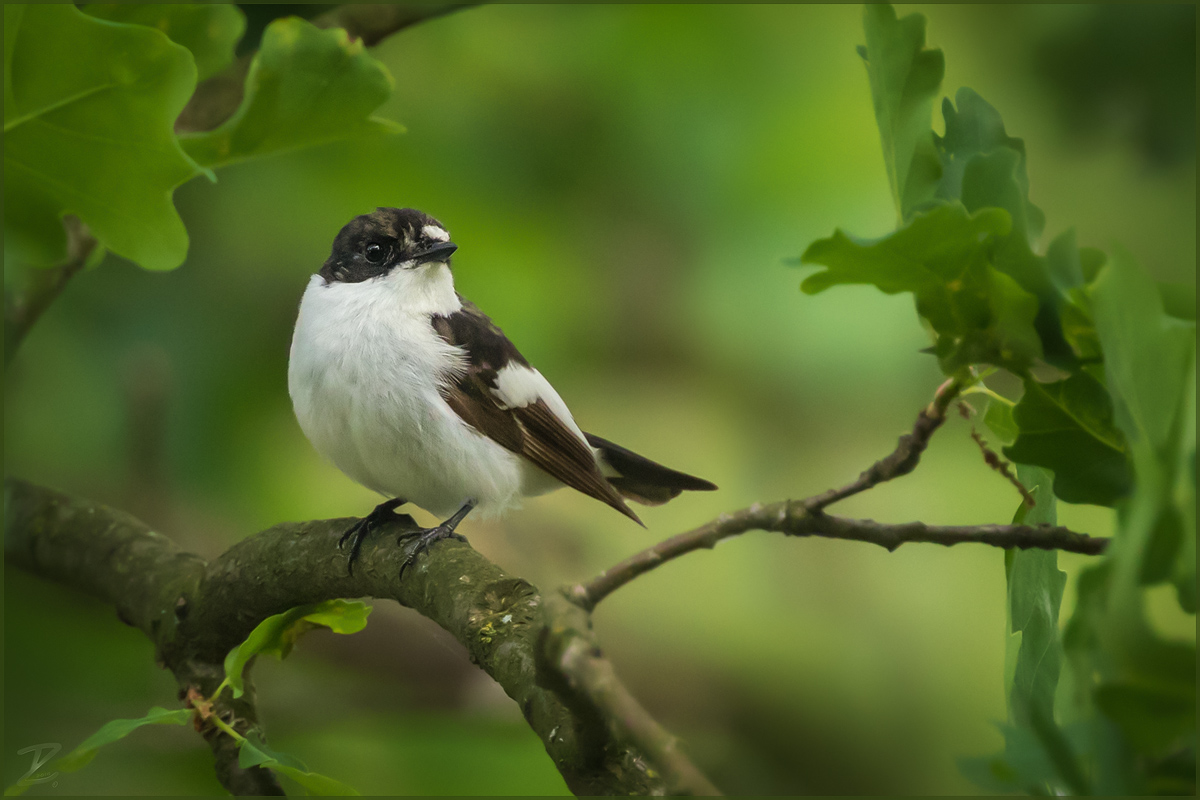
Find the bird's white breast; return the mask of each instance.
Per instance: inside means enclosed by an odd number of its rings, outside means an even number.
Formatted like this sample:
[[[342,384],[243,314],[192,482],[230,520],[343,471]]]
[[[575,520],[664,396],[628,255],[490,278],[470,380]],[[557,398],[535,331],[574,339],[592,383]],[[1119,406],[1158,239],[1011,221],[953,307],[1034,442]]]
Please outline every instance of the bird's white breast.
[[[497,512],[519,501],[522,475],[518,457],[470,427],[443,401],[438,388],[464,370],[464,352],[442,339],[430,325],[430,314],[449,314],[461,308],[447,265],[435,263],[412,269],[396,268],[384,276],[357,283],[328,282],[314,274],[303,296],[292,344],[289,368],[289,390],[299,424],[316,449],[354,480],[386,496],[402,498],[438,515],[450,515],[467,499],[477,500],[481,512]]]

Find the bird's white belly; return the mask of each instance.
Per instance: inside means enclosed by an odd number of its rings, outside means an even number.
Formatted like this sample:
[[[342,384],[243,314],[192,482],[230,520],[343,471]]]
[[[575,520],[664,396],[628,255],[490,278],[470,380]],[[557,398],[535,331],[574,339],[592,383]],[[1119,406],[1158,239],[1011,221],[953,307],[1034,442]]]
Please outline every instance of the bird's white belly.
[[[519,457],[466,425],[441,398],[438,382],[452,376],[462,352],[440,338],[429,324],[428,314],[404,314],[374,282],[326,284],[316,275],[305,293],[296,327],[289,366],[289,388],[298,421],[315,448],[352,479],[388,497],[400,497],[436,515],[448,516],[469,499],[478,502],[480,513],[497,513],[520,502],[523,472]]]

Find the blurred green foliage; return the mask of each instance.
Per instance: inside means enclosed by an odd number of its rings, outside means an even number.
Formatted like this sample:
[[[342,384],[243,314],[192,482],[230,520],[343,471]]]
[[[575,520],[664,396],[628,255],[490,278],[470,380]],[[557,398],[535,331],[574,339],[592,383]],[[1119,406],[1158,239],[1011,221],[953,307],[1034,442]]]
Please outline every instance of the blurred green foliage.
[[[578,495],[555,493],[502,520],[463,528],[479,550],[545,588],[589,576],[651,541],[755,501],[804,496],[844,482],[888,450],[942,378],[907,300],[854,286],[807,298],[784,259],[837,227],[879,237],[895,224],[869,87],[856,47],[863,41],[860,8],[849,6],[495,6],[471,9],[403,31],[371,51],[396,81],[376,115],[408,128],[406,135],[362,137],[221,168],[218,182],[189,181],[174,196],[192,242],[183,267],[152,275],[115,256],[76,277],[26,341],[6,380],[5,471],[126,508],[205,556],[277,520],[363,514],[377,499],[316,457],[291,417],[284,373],[298,297],[342,223],[379,205],[416,206],[438,217],[455,234],[457,285],[496,320],[563,395],[584,427],[721,485],[722,491],[645,511],[651,537]],[[1005,719],[1005,566],[1002,552],[909,546],[891,554],[857,544],[750,535],[647,576],[608,599],[595,616],[602,641],[631,689],[729,793],[959,793],[973,790],[954,765],[957,756],[998,750],[1003,739],[988,721]],[[257,665],[261,713],[272,745],[367,793],[562,793],[565,788],[516,710],[439,629],[398,608],[379,608],[362,634],[306,639],[287,663]],[[1195,285],[1195,155],[1150,172],[1124,142],[1059,128],[1055,90],[1037,77],[1036,48],[1050,36],[1085,36],[1093,11],[1087,7],[928,6],[929,39],[945,52],[945,86],[970,85],[998,107],[1029,149],[1029,191],[1053,226],[1075,225],[1078,244],[1108,247],[1117,237],[1162,281]],[[69,748],[112,718],[135,716],[175,692],[141,636],[73,592],[5,570],[5,785],[29,768],[18,747],[54,740]],[[985,523],[1010,519],[1016,492],[986,468],[962,421],[950,420],[913,476],[844,503],[844,513],[898,521]],[[152,742],[131,737],[48,793],[216,793],[219,788],[192,731],[167,729]],[[1176,595],[1093,569],[1077,582],[1084,558],[1065,557],[1064,620],[1114,585],[1135,587],[1149,628],[1174,642],[1194,642],[1194,619],[1180,612]],[[1178,692],[1175,676],[1150,675],[1133,662],[1102,701],[1119,716],[1137,692]],[[1059,522],[1101,536],[1113,531],[1110,511],[1059,503]],[[1196,471],[1181,451],[1139,508],[1156,508]],[[1189,524],[1182,507],[1162,518],[1138,517],[1145,543]],[[1095,654],[1085,626],[1065,641],[1067,658],[1086,665]],[[1188,70],[1194,70],[1194,39],[1169,45]],[[6,238],[6,291],[20,270]]]
[[[1106,136],[1126,138],[1153,162],[1167,167],[1195,155],[1195,107],[1196,9],[1189,4],[1167,4],[1144,7],[1121,5],[1086,6],[1076,24],[1043,32],[1034,54],[1037,73],[1054,92],[1056,112],[1074,134],[1089,139]]]

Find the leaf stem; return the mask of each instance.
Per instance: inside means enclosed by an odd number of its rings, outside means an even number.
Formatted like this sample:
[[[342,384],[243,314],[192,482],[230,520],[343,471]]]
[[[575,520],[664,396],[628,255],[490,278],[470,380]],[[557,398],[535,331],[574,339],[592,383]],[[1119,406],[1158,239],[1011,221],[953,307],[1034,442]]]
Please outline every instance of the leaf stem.
[[[1014,407],[1016,402],[999,394],[985,385],[981,383],[974,386],[969,387],[960,392],[964,395],[973,394],[982,394],[990,398],[1003,403],[1010,407]]]
[[[221,730],[236,740],[240,744],[246,741],[245,737],[240,734],[230,726],[222,720],[218,714],[214,713],[211,718],[212,722]]]

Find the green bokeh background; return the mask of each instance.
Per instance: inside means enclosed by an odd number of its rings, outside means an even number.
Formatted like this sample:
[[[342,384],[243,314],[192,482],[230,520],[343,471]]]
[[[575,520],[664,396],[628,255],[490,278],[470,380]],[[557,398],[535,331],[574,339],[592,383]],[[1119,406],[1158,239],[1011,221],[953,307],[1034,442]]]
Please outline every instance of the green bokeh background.
[[[859,6],[490,6],[459,12],[394,35],[374,51],[397,79],[382,115],[406,125],[406,135],[323,147],[223,169],[215,185],[196,179],[175,194],[192,240],[188,260],[178,271],[153,275],[115,258],[77,277],[30,335],[5,381],[5,471],[127,509],[206,557],[275,521],[364,514],[378,499],[321,460],[294,423],[286,388],[287,351],[299,297],[342,223],[379,205],[416,206],[438,217],[454,234],[458,289],[485,309],[556,386],[583,427],[721,486],[642,513],[648,532],[576,492],[547,495],[497,523],[468,519],[463,528],[477,549],[546,590],[588,577],[652,542],[749,503],[809,495],[847,481],[891,448],[940,380],[909,298],[851,286],[808,298],[797,290],[805,271],[784,262],[838,226],[861,236],[883,235],[895,224],[864,70],[853,49],[862,39]],[[893,554],[865,544],[750,534],[667,566],[613,595],[595,614],[596,629],[621,677],[728,793],[972,793],[954,759],[999,750],[1005,625],[1003,553],[989,548],[907,545]],[[1081,245],[1125,244],[1159,280],[1195,283],[1195,10],[1108,11],[1086,6],[937,6],[897,8],[927,14],[930,43],[946,51],[945,95],[969,84],[1002,112],[1010,134],[1026,138],[1032,199],[1047,213],[1047,239],[1074,225]],[[257,664],[260,709],[271,744],[367,793],[558,794],[566,788],[516,708],[448,635],[410,611],[380,603],[367,630],[350,638],[312,633],[287,661]],[[5,785],[29,767],[17,748],[46,741],[73,747],[105,721],[174,702],[173,679],[155,666],[149,643],[87,597],[5,570]],[[986,466],[957,416],[936,437],[917,473],[842,504],[839,512],[889,521],[1007,522],[1020,498]],[[31,789],[31,794],[218,794],[209,756],[190,729],[151,728],[105,751],[83,771]],[[1063,522],[1100,536],[1113,530],[1108,510],[1059,504]],[[1195,635],[1165,591],[1153,603],[1154,624],[1175,635]],[[1081,557],[1064,556],[1067,619]]]

